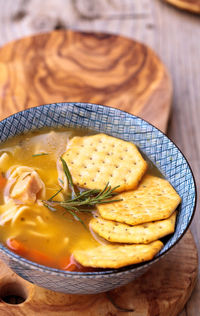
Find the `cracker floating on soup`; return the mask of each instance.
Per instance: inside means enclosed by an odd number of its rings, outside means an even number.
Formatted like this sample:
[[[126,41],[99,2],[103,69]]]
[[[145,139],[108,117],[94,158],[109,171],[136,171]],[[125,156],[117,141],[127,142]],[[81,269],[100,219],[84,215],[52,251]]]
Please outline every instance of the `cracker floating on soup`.
[[[180,197],[166,180],[154,176],[144,175],[147,170],[147,163],[134,144],[104,134],[92,135],[87,130],[62,129],[55,132],[44,130],[17,136],[1,144],[0,153],[0,213],[0,239],[10,249],[19,255],[38,263],[58,269],[82,271],[90,271],[94,268],[118,268],[126,265],[139,263],[151,259],[159,252],[163,245],[158,239],[165,235],[173,232],[174,228],[176,215],[175,210],[180,201]],[[102,216],[96,219],[97,209]],[[126,224],[139,224],[138,226],[131,226]]]
[[[142,180],[137,189],[122,193],[117,196],[119,198],[123,201],[102,205],[97,205],[100,215],[105,219],[112,220],[124,223],[131,225],[135,225],[147,222],[160,220],[168,218],[174,211],[180,203],[181,199],[174,189],[168,181],[164,179],[150,175],[145,175]]]
[[[113,187],[120,186],[116,191],[121,192],[135,188],[145,172],[147,168],[147,164],[134,144],[103,134],[98,134],[93,136],[79,137],[74,137],[68,144],[66,153],[63,156],[68,165],[73,178],[73,183],[83,188],[96,189],[103,189],[108,182]]]
[[[99,268],[119,268],[127,265],[136,264],[146,261],[151,260],[162,248],[164,244],[160,241],[155,241],[149,244],[125,245],[112,244],[110,245],[101,245],[95,248],[86,250],[75,250],[74,257],[78,262],[84,266]]]
[[[126,243],[134,243],[138,244],[143,243],[149,243],[165,236],[174,232],[175,227],[176,215],[175,211],[170,217],[164,220],[146,223],[133,226],[128,225],[117,222],[106,220],[100,217],[94,218],[90,221],[90,226],[93,231],[105,239],[111,242]]]

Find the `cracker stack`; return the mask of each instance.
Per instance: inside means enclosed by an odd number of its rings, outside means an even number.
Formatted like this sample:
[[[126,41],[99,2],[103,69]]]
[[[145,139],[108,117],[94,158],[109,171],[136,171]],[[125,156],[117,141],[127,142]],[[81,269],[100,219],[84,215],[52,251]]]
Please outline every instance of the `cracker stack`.
[[[123,200],[115,203],[110,203],[106,205],[97,205],[100,214],[104,219],[113,220],[131,225],[136,225],[152,221],[162,220],[168,218],[174,211],[180,203],[180,198],[169,182],[161,178],[156,177],[151,175],[145,175],[139,185],[137,189],[121,193],[116,197]]]
[[[130,243],[140,244],[144,243],[145,244],[149,243],[165,236],[174,232],[175,223],[176,219],[176,211],[170,217],[164,220],[160,220],[155,222],[150,222],[133,226],[127,225],[122,223],[106,220],[100,217],[94,218],[90,221],[90,225],[91,229],[105,239],[111,242],[125,243],[132,244]]]
[[[73,178],[73,182],[77,185],[89,189],[103,189],[108,182],[113,187],[120,185],[117,189],[117,198],[122,201],[105,204],[101,204],[97,205],[98,215],[90,220],[90,228],[104,240],[103,244],[93,249],[89,249],[75,250],[74,255],[75,259],[84,266],[100,268],[117,268],[150,260],[162,249],[163,243],[158,239],[174,232],[176,217],[176,209],[179,204],[181,199],[169,182],[164,179],[147,174],[147,164],[134,144],[112,137],[102,134],[84,137],[75,137],[69,142],[67,150],[63,157],[67,163]]]

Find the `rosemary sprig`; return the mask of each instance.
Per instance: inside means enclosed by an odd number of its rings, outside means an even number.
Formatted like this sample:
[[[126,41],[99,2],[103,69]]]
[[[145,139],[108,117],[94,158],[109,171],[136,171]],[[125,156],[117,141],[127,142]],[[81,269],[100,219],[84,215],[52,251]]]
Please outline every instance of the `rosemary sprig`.
[[[62,179],[58,178],[58,179],[62,185],[64,185],[64,181]]]
[[[87,228],[85,224],[81,218],[74,212],[72,211],[74,210],[68,209],[67,208],[68,213],[69,213],[78,221],[83,225],[86,230],[87,230]]]
[[[49,209],[49,210],[53,212],[57,211],[57,209],[53,207],[50,205],[48,205],[50,204],[45,201],[43,201],[43,205]]]
[[[111,189],[111,187],[108,183],[103,190],[99,192],[99,190],[90,190],[84,191],[77,196],[73,199],[70,199],[63,201],[52,200],[52,198],[56,196],[61,190],[61,189],[54,194],[51,198],[46,201],[42,201],[46,204],[54,208],[56,206],[61,206],[64,208],[68,209],[72,209],[77,212],[86,212],[86,210],[81,208],[84,206],[89,207],[93,207],[97,204],[102,204],[121,201],[121,199],[110,199],[116,194],[112,192],[120,186],[118,186]],[[92,209],[87,209],[87,212],[91,212],[94,210]]]
[[[59,190],[48,199],[48,201],[50,201],[62,191],[62,188],[59,189]]]
[[[41,152],[43,153],[33,154],[32,157],[36,157],[48,155],[48,153],[47,153]]]
[[[48,207],[49,210],[55,211],[57,205],[63,208],[77,220],[82,223],[85,228],[87,228],[82,220],[77,214],[83,212],[91,212],[95,209],[91,208],[98,204],[104,204],[114,202],[118,202],[122,199],[111,199],[117,194],[115,191],[119,186],[114,187],[112,188],[108,181],[107,185],[101,190],[93,189],[84,191],[82,192],[76,193],[72,178],[67,164],[64,159],[60,158],[62,162],[64,172],[67,178],[67,180],[72,192],[72,197],[63,201],[57,201],[52,199],[63,189],[58,190],[52,197],[45,201],[43,201],[44,206]]]
[[[74,185],[72,180],[72,176],[71,175],[68,167],[66,162],[65,161],[62,157],[60,157],[63,167],[64,172],[67,178],[68,184],[71,188],[72,192],[72,196],[75,196],[76,198],[76,194]]]
[[[55,205],[56,205],[72,207],[89,206],[93,206],[97,204],[103,204],[108,203],[121,201],[121,199],[111,199],[115,193],[113,194],[114,190],[120,186],[117,186],[113,188],[112,189],[108,182],[105,187],[102,191],[96,190],[91,190],[85,191],[81,193],[75,198],[70,200],[60,201],[50,201]]]

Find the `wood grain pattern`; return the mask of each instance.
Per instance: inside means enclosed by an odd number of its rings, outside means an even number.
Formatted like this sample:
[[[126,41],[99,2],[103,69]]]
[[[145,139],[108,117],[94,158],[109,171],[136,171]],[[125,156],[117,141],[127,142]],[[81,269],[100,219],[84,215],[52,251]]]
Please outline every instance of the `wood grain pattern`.
[[[163,0],[183,10],[185,10],[200,14],[200,0]]]
[[[200,95],[200,65],[199,61],[200,51],[200,42],[197,40],[200,38],[199,17],[195,15],[184,13],[180,10],[175,10],[171,5],[165,5],[164,1],[156,0],[83,0],[43,0],[42,2],[39,0],[0,0],[0,45],[3,45],[9,41],[40,32],[47,32],[55,29],[70,28],[83,31],[101,31],[121,34],[145,43],[151,46],[163,60],[169,69],[172,76],[174,86],[174,90],[172,114],[169,127],[169,135],[181,149],[188,159],[192,167],[196,177],[197,187],[200,188],[200,144],[199,140],[200,128],[199,123],[200,109],[199,105]],[[197,313],[200,309],[200,268],[199,271],[199,278],[192,295],[180,316],[197,316]],[[200,250],[200,232],[199,228],[200,216],[200,212],[197,211],[191,226],[192,232],[199,250]]]
[[[42,104],[67,101],[88,102],[114,106],[142,117],[148,120],[162,130],[166,129],[170,109],[172,90],[171,81],[165,67],[151,49],[144,45],[120,36],[98,33],[86,33],[67,31],[59,31],[22,39],[4,46],[0,50],[0,118],[6,117],[12,113],[26,108]]]
[[[0,315],[9,316],[19,316],[24,315],[33,316],[37,315],[46,316],[76,316],[80,315],[85,316],[100,316],[104,315],[111,316],[123,315],[146,316],[176,316],[183,308],[186,302],[190,296],[196,280],[197,272],[197,251],[191,234],[189,231],[183,239],[172,251],[140,278],[125,286],[106,293],[94,295],[70,295],[57,293],[37,287],[22,279],[13,272],[2,262],[0,262]],[[11,283],[11,289],[14,289],[14,294],[18,294],[27,299],[22,304],[16,305],[9,305],[2,301],[2,288]]]
[[[66,100],[70,95],[69,101],[85,101],[86,97],[89,102],[104,103],[109,104],[110,99],[117,101],[120,108],[142,114],[147,119],[151,121],[165,131],[167,124],[171,94],[171,82],[163,65],[149,48],[136,42],[117,36],[101,34],[62,31],[26,38],[7,45],[0,50],[0,66],[2,70],[0,77],[0,88],[2,117],[17,110],[42,103],[54,102]],[[15,306],[9,307],[9,312],[16,314],[23,312],[33,315],[42,308],[42,316],[50,313],[58,315],[79,315],[81,308],[81,313],[87,315],[113,313],[118,314],[129,309],[137,311],[138,315],[144,315],[148,312],[152,315],[175,315],[181,311],[193,288],[197,269],[197,253],[193,251],[194,259],[189,267],[193,269],[188,282],[188,276],[184,269],[180,270],[180,285],[174,294],[174,279],[173,269],[177,269],[176,264],[171,264],[173,268],[170,272],[170,281],[165,269],[169,269],[172,254],[166,257],[169,265],[160,264],[159,278],[155,278],[158,270],[150,270],[146,276],[145,287],[143,277],[127,286],[109,293],[92,296],[76,296],[60,294],[54,294],[50,291],[31,285],[24,280],[20,280],[21,292],[27,296],[25,303]],[[187,246],[196,249],[190,234],[187,240]],[[162,302],[162,292],[160,284],[167,296]],[[155,279],[154,293],[150,292]],[[7,307],[3,302],[2,311],[4,312]],[[12,274],[11,280],[20,278]],[[183,254],[182,250],[178,256],[179,260]],[[11,289],[16,286],[12,282]],[[179,299],[174,301],[174,295]],[[128,307],[123,307],[125,301]],[[163,108],[160,103],[167,105]],[[167,287],[162,287],[164,282]],[[163,303],[168,300],[168,305]],[[128,314],[133,316],[133,311]],[[167,283],[163,277],[167,278]]]

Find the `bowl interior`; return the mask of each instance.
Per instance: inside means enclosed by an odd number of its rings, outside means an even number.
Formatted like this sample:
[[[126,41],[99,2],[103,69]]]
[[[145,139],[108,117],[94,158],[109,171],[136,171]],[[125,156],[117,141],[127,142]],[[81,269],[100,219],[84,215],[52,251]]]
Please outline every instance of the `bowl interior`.
[[[155,127],[141,119],[128,113],[112,108],[100,105],[84,103],[58,103],[32,108],[15,114],[0,122],[0,142],[3,142],[9,138],[18,134],[32,130],[39,129],[45,127],[84,127],[98,132],[102,132],[122,139],[127,141],[134,142],[141,150],[158,168],[161,172],[172,185],[182,198],[182,202],[179,208],[175,232],[171,237],[166,239],[166,242],[162,250],[156,256],[154,260],[168,251],[185,233],[193,217],[196,201],[196,191],[195,184],[191,169],[183,155],[170,139]],[[23,261],[31,263],[31,262],[12,253],[6,248],[2,246],[2,249],[13,256]],[[49,270],[62,271],[52,268],[47,268]],[[33,265],[40,267],[37,263]]]

